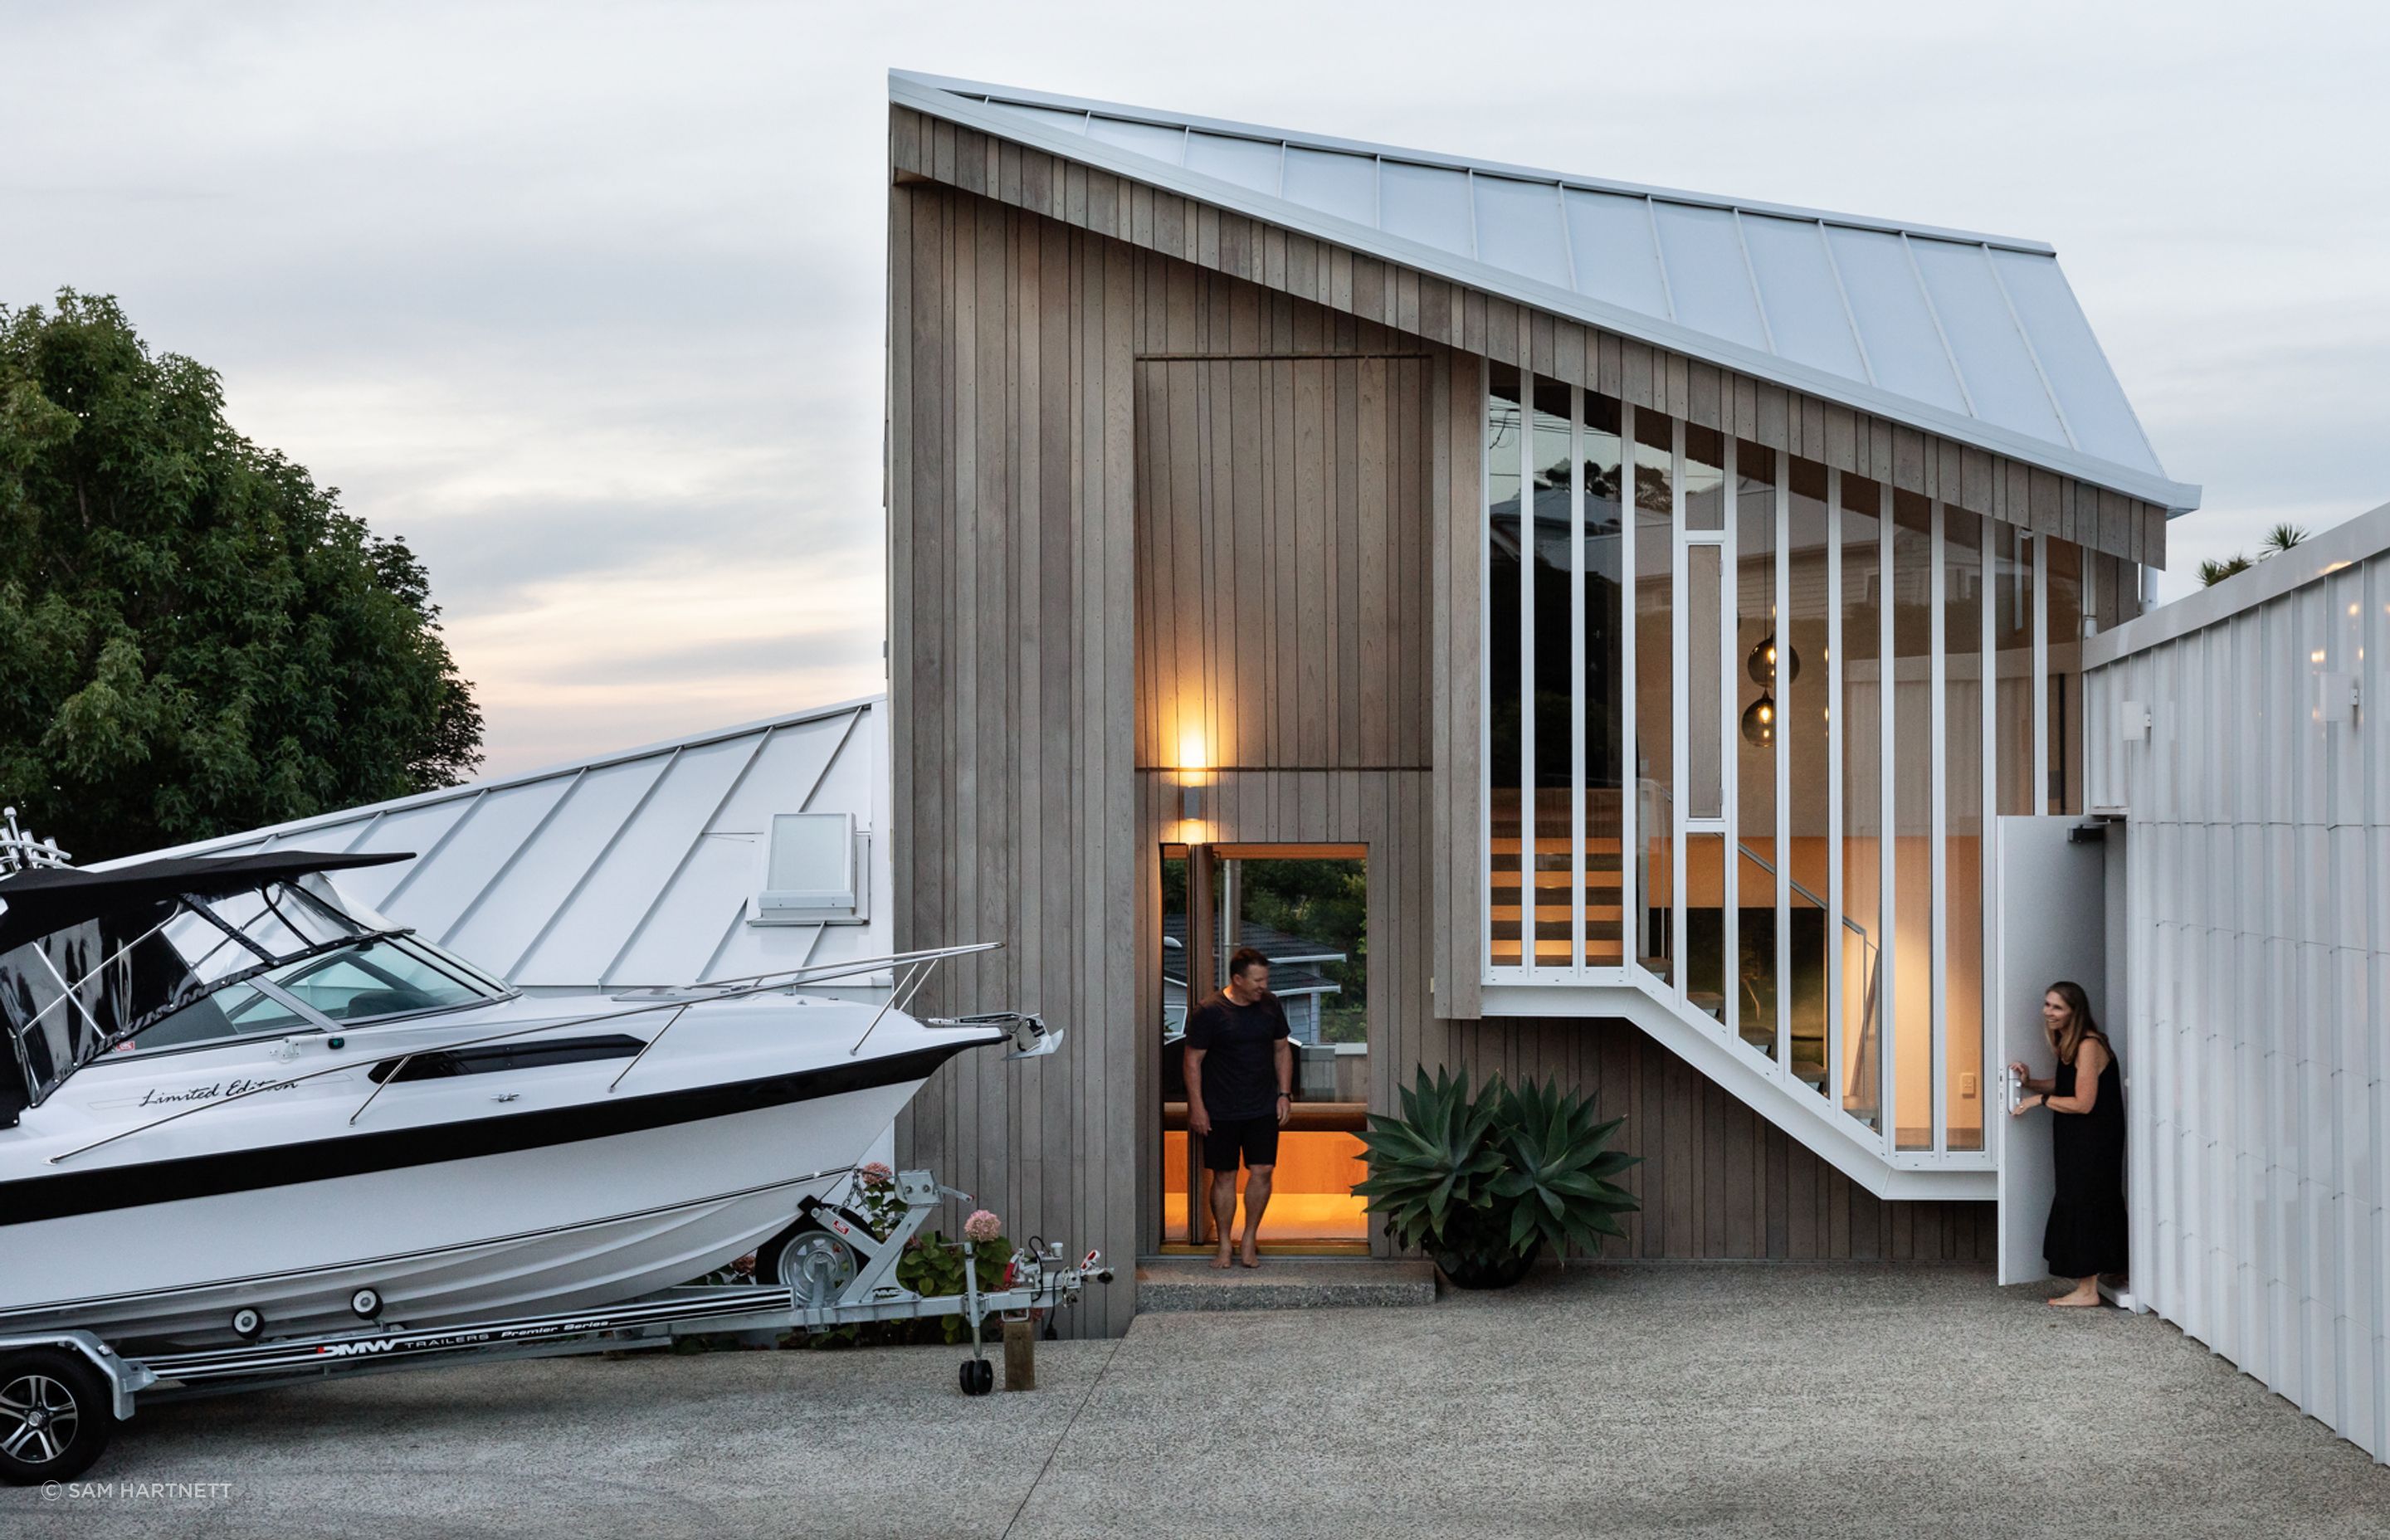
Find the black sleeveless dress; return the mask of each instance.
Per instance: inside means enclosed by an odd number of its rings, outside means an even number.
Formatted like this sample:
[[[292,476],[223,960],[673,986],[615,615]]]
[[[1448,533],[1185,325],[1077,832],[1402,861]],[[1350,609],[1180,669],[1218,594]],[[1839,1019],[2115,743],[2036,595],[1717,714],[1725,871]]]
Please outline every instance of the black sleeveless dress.
[[[2124,1194],[2126,1120],[2119,1066],[2112,1049],[2099,1079],[2096,1101],[2089,1113],[2051,1112],[2056,1191],[2045,1232],[2045,1255],[2052,1276],[2072,1278],[2128,1272],[2127,1230]],[[2075,1065],[2061,1062],[2056,1069],[2054,1096],[2064,1098],[2075,1095]]]

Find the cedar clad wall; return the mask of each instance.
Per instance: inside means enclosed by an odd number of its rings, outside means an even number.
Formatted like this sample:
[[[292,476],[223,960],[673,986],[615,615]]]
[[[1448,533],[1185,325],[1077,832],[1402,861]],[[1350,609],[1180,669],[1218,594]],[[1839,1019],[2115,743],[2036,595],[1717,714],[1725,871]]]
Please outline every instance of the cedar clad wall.
[[[1192,719],[1231,750],[1207,807],[1218,840],[1358,841],[1369,845],[1373,994],[1371,1102],[1387,1110],[1413,1064],[1456,1062],[1601,1086],[1605,1109],[1625,1113],[1647,1210],[1619,1255],[1983,1255],[1974,1206],[1879,1204],[1624,1023],[1445,1020],[1433,1013],[1430,977],[1473,1014],[1476,956],[1458,953],[1470,895],[1441,874],[1474,870],[1477,361],[1349,313],[951,187],[902,178],[890,198],[889,479],[894,908],[900,947],[1001,940],[1007,950],[949,969],[913,1005],[925,1015],[1009,1007],[1040,1011],[1068,1031],[1059,1055],[1020,1063],[970,1054],[939,1072],[898,1124],[899,1157],[971,1192],[1010,1226],[1130,1262],[1156,1238],[1157,1099],[1159,846],[1176,826],[1173,761],[1172,724]],[[1066,1330],[1120,1332],[1134,1308],[1126,1267],[1118,1284],[1091,1293]],[[1219,449],[1261,427],[1265,401],[1290,456],[1255,468]],[[1196,484],[1141,507],[1140,479],[1186,459]],[[1209,586],[1189,579],[1250,540],[1250,518],[1268,546]],[[1309,581],[1338,617],[1335,636],[1302,631]],[[1365,482],[1386,501],[1363,515]]]

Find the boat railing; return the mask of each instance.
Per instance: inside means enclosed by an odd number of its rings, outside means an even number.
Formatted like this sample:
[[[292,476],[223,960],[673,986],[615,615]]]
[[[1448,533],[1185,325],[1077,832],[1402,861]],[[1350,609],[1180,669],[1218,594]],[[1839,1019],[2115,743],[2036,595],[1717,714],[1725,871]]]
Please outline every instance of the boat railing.
[[[681,1016],[696,1004],[753,996],[832,979],[884,971],[896,975],[890,995],[847,1055],[852,1058],[900,998],[908,1002],[938,965],[952,958],[1000,950],[1004,943],[991,942],[927,949],[775,971],[704,986],[706,993],[692,998],[684,990],[670,997],[623,1005],[621,1009],[535,1023],[414,1048],[400,1056],[391,1073],[383,1077],[348,1120],[353,1125],[385,1086],[400,1079],[407,1063],[416,1059],[497,1043],[561,1028],[604,1023],[668,1011],[673,1015],[609,1087],[609,1095]],[[190,1106],[48,1158],[54,1165],[186,1118],[227,1106],[264,1092],[284,1090],[302,1082],[352,1070],[364,1059],[392,1058],[388,1052],[368,1052],[302,1072],[271,1078],[224,1097]]]

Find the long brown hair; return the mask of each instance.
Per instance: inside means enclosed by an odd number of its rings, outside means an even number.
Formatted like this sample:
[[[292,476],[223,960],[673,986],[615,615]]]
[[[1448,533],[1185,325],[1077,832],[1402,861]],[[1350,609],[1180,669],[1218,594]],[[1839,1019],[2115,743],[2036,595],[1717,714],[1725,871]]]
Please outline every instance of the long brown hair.
[[[2050,984],[2044,994],[2059,995],[2066,1004],[2069,1013],[2067,1022],[2058,1034],[2050,1036],[2051,1046],[2062,1062],[2072,1063],[2085,1037],[2098,1037],[2105,1047],[2107,1041],[2093,1014],[2087,993],[2080,984],[2070,981],[2060,981]]]

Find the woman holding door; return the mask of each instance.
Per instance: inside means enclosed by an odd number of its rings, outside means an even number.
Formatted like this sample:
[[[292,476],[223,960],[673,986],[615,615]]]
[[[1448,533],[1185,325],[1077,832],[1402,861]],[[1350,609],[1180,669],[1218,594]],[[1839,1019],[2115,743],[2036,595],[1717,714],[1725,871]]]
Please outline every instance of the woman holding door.
[[[2087,994],[2079,984],[2062,981],[2049,985],[2043,1001],[2043,1027],[2058,1063],[2053,1078],[2034,1079],[2021,1061],[2009,1066],[2032,1097],[2019,1100],[2012,1116],[2042,1106],[2053,1112],[2055,1194],[2045,1233],[2045,1254],[2052,1275],[2075,1279],[2075,1290],[2047,1302],[2056,1307],[2083,1307],[2099,1305],[2098,1277],[2128,1271],[2128,1246],[2124,1191],[2125,1118],[2120,1071],[2114,1050],[2092,1014]]]

